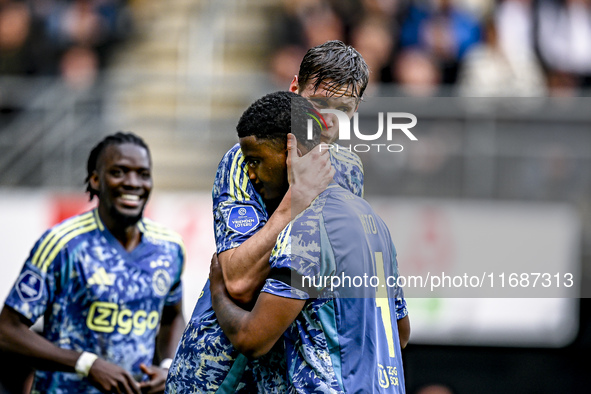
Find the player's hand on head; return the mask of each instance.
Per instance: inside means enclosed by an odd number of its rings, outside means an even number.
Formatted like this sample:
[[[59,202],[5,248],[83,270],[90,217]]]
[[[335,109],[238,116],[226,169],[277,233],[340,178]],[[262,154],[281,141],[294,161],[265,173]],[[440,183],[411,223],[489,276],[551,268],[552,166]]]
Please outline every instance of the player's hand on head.
[[[145,382],[141,382],[139,385],[142,393],[151,394],[156,394],[164,392],[166,379],[168,373],[168,369],[164,369],[156,366],[146,366],[143,362],[140,366],[141,370],[149,377],[149,380]]]
[[[287,158],[288,178],[290,184],[292,196],[291,195],[292,213],[297,214],[304,210],[328,185],[334,177],[335,171],[331,164],[328,145],[324,144],[320,144],[312,149],[306,154],[302,156],[300,151],[297,148],[297,141],[295,136],[290,133],[287,141],[288,154]]]
[[[93,364],[89,371],[88,378],[91,384],[104,393],[139,394],[141,393],[139,384],[135,381],[129,372],[122,368],[106,361],[102,359],[98,358]]]

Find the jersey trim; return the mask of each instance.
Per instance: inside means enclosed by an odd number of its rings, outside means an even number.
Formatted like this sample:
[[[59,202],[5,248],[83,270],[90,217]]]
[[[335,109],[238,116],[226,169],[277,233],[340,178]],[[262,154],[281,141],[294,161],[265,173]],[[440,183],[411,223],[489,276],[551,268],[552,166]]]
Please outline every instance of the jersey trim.
[[[238,149],[234,157],[230,170],[229,183],[229,193],[231,197],[234,201],[239,200],[246,201],[251,200],[251,198],[247,191],[247,186],[249,178],[246,173],[242,170],[242,165],[244,162],[244,157],[242,153],[241,149]],[[236,184],[240,189],[234,189]]]
[[[98,213],[98,209],[94,209],[93,212],[93,214],[98,225],[98,227],[101,232],[104,231],[104,226],[100,218]]]
[[[43,266],[42,271],[46,273],[51,263],[67,243],[77,236],[97,229],[96,221],[90,224],[80,228],[70,233],[63,237],[48,257]]]
[[[89,212],[80,216],[59,224],[52,229],[51,229],[35,253],[32,259],[32,262],[34,266],[42,267],[42,262],[58,240],[65,234],[78,226],[90,223],[93,219],[92,216],[92,212]]]
[[[290,240],[292,223],[290,222],[286,227],[280,234],[278,239],[277,240],[276,245],[277,249],[277,253],[280,254],[291,253],[288,251],[286,252],[287,247],[290,246]]]
[[[226,377],[221,384],[215,394],[232,394],[236,393],[238,385],[240,382],[245,369],[248,362],[248,358],[240,353],[236,358]]]
[[[69,241],[79,235],[95,230],[98,226],[92,212],[88,212],[71,221],[59,225],[52,229],[35,254],[32,261],[33,265],[41,269],[42,272],[46,272],[57,255]]]
[[[178,244],[182,251],[183,257],[186,256],[186,252],[185,248],[184,243],[181,236],[177,233],[146,218],[143,218],[138,224],[138,228],[146,235],[153,238]]]

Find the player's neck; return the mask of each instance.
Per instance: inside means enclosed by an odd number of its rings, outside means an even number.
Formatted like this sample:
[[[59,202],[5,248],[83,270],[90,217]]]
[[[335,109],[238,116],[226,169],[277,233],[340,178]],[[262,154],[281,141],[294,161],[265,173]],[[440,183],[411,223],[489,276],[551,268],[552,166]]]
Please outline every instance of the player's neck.
[[[137,247],[141,240],[141,233],[137,225],[137,220],[130,221],[130,218],[118,217],[104,213],[100,206],[99,207],[98,211],[100,219],[104,225],[114,237],[127,251],[131,251]]]
[[[109,229],[114,237],[118,240],[121,245],[129,252],[133,251],[139,244],[141,240],[141,233],[136,225],[133,225],[122,228]]]

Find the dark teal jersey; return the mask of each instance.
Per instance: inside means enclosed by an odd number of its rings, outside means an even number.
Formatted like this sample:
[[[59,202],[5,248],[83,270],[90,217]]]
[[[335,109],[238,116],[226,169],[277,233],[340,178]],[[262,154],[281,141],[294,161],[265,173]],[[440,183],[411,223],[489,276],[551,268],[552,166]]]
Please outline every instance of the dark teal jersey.
[[[155,340],[164,306],[177,304],[182,298],[181,274],[184,261],[184,248],[179,235],[147,219],[142,219],[138,224],[142,234],[141,243],[131,252],[126,251],[100,221],[97,211],[93,210],[66,220],[47,231],[35,245],[6,301],[6,305],[18,312],[32,323],[44,316],[43,336],[58,347],[78,351],[88,351],[127,370],[139,381],[147,378],[140,369],[141,362],[151,366],[155,349]],[[99,393],[86,380],[75,373],[36,371],[33,393]]]
[[[282,232],[271,256],[271,273],[262,291],[278,296],[306,300],[304,308],[284,335],[289,385],[289,392],[308,393],[312,392],[335,393],[353,392],[374,393],[405,393],[404,376],[396,318],[407,316],[402,290],[395,284],[398,273],[396,252],[387,227],[366,201],[333,184],[324,192],[291,224]]]

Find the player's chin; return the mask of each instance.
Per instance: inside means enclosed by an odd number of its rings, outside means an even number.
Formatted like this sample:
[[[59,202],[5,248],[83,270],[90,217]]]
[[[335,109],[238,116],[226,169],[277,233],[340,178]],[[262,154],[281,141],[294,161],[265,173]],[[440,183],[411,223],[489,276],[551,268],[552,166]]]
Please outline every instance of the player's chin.
[[[130,207],[118,206],[115,207],[115,214],[118,220],[123,224],[128,225],[132,225],[138,222],[142,218],[145,205],[143,204],[139,206],[131,208]]]

